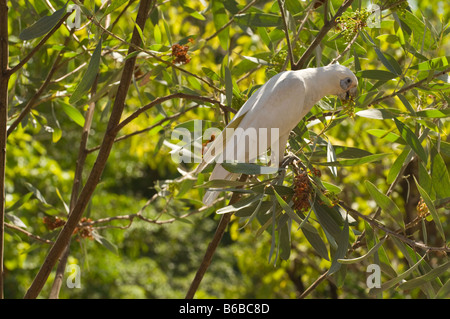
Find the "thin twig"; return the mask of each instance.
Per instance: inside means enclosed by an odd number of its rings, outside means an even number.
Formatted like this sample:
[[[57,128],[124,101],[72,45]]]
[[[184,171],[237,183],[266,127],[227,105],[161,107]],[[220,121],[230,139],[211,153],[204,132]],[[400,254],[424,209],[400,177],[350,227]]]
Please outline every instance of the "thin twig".
[[[352,39],[348,44],[346,48],[335,58],[328,64],[330,65],[335,63],[347,52],[348,52],[353,45],[357,39],[359,35],[359,32],[356,32],[356,33]]]
[[[282,19],[285,33],[286,40],[288,48],[288,56],[292,67],[292,65],[294,65],[295,60],[294,62],[293,49],[290,40],[288,25],[286,16],[285,12],[285,8],[284,4],[282,0],[277,0],[281,14]]]
[[[305,67],[307,61],[316,48],[321,42],[328,32],[332,28],[337,24],[337,19],[346,11],[348,7],[352,4],[353,0],[346,0],[341,6],[331,20],[326,22],[313,41],[297,62],[292,66],[292,70],[297,70],[301,69]]]
[[[427,83],[429,80],[434,79],[440,76],[450,72],[450,68],[448,68],[444,70],[436,73],[430,78],[432,79],[425,78],[419,81],[413,83],[409,85],[403,87],[399,90],[392,93],[388,95],[380,97],[381,98],[376,99],[369,104],[372,105],[377,104],[387,99],[389,99],[410,90],[422,85],[423,84]]]
[[[127,125],[133,120],[143,113],[157,105],[169,100],[180,98],[191,100],[200,101],[215,104],[217,104],[221,109],[235,112],[235,110],[224,106],[218,101],[214,99],[206,97],[188,94],[183,93],[179,92],[155,99],[155,100],[144,106],[143,106],[134,112],[122,121],[120,123],[116,128],[117,132]]]
[[[205,39],[206,42],[217,36],[219,33],[225,29],[234,22],[234,20],[235,16],[233,16],[227,23],[222,26],[214,33],[210,36],[206,38]],[[244,13],[246,11],[254,5],[257,1],[258,0],[254,0],[252,1],[242,9],[236,13],[236,15]]]
[[[9,228],[16,231],[20,232],[33,239],[40,242],[47,244],[53,244],[54,242],[50,240],[43,238],[37,235],[32,234],[32,233],[25,230],[19,227],[12,224],[6,223],[4,225]]]
[[[429,251],[441,251],[449,253],[450,251],[450,247],[445,246],[441,247],[429,246],[423,243],[415,241],[404,236],[397,232],[390,229],[381,223],[367,216],[366,216],[352,208],[341,200],[340,205],[342,207],[349,213],[354,217],[358,217],[362,219],[368,223],[372,226],[381,230],[393,237],[397,238],[401,241],[407,244],[413,248],[426,250]]]
[[[208,246],[202,261],[192,282],[186,295],[185,299],[192,299],[194,296],[211,262],[217,248],[220,242],[231,219],[232,213],[223,214],[217,228],[213,238]],[[232,196],[229,202],[230,205],[235,204],[241,198],[241,193],[235,192]],[[247,175],[243,174],[240,179],[240,181],[245,181],[248,177]]]
[[[7,74],[9,66],[8,24],[8,9],[6,0],[1,0],[0,3],[0,299],[4,299],[3,269],[4,271],[4,246],[5,194],[5,181],[6,159],[7,131],[8,109],[8,88],[10,76]]]

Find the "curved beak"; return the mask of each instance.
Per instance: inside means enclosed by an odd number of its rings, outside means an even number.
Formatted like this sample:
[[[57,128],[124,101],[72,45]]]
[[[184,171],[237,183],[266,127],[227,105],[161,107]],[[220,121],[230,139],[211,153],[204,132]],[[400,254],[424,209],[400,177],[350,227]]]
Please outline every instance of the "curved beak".
[[[348,90],[338,95],[338,96],[341,100],[345,102],[356,97],[358,92],[357,86],[354,86]]]

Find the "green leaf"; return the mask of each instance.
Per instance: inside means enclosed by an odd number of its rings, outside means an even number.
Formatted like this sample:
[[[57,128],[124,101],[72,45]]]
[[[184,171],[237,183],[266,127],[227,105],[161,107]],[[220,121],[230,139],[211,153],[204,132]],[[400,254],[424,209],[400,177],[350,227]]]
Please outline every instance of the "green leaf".
[[[342,264],[351,264],[361,262],[368,258],[369,257],[373,254],[378,251],[378,250],[384,242],[386,238],[384,238],[375,245],[364,255],[356,258],[348,259],[338,259],[337,261]]]
[[[233,84],[231,72],[227,65],[226,67],[225,65],[225,85],[226,93],[227,105],[230,106],[232,105],[233,91]]]
[[[330,141],[328,141],[327,146],[327,161],[330,162],[335,162],[336,160],[336,154],[332,145]],[[336,166],[332,166],[330,165],[329,167],[332,173],[336,178],[337,175],[337,171]]]
[[[414,14],[406,10],[404,10],[400,16],[401,20],[410,27],[413,33],[413,38],[416,45],[422,46],[422,42],[426,50],[431,50],[434,42],[432,35],[430,31],[426,29],[426,27],[422,21],[417,18]]]
[[[109,240],[104,237],[95,232],[96,231],[92,232],[94,239],[103,246],[115,254],[118,255],[118,247]]]
[[[449,298],[450,294],[450,279],[448,279],[446,283],[442,286],[436,294],[435,297],[436,299],[440,299]]]
[[[18,217],[15,215],[11,213],[6,213],[5,216],[12,224],[18,227],[23,228],[27,228],[26,224]]]
[[[251,27],[278,27],[282,25],[282,20],[281,16],[273,14],[254,12],[248,13],[243,13],[235,15],[235,22],[239,24]]]
[[[311,245],[316,252],[323,258],[328,261],[329,261],[329,256],[327,248],[324,242],[318,232],[315,228],[311,226],[312,227],[302,227],[301,229],[307,240]],[[311,224],[306,224],[309,225]]]
[[[380,70],[365,70],[358,72],[357,76],[363,78],[387,81],[397,77],[398,76],[394,73],[388,71]]]
[[[27,182],[24,183],[24,184],[35,196],[41,203],[47,206],[49,206],[49,205],[39,190],[31,184]]]
[[[289,216],[291,218],[300,224],[303,224],[303,221],[295,212],[274,189],[273,189],[275,196],[278,202],[282,208]]]
[[[33,192],[30,192],[23,196],[12,205],[11,206],[6,208],[5,211],[5,213],[11,212],[19,208],[28,201],[33,194]]]
[[[442,265],[439,266],[423,275],[410,280],[403,283],[399,285],[399,289],[409,290],[423,285],[430,281],[435,279],[439,276],[447,271],[450,267],[450,261],[448,261]]]
[[[400,133],[400,134],[406,142],[413,150],[426,165],[427,162],[427,156],[417,136],[403,123],[395,118],[394,119],[395,123]]]
[[[78,109],[74,107],[69,104],[65,103],[61,103],[61,106],[63,110],[70,119],[71,119],[80,126],[83,127],[85,123],[85,119],[81,113]]]
[[[369,110],[365,110],[357,112],[356,115],[366,118],[377,119],[383,120],[386,119],[392,119],[396,117],[396,115],[384,109],[367,109]]]
[[[394,278],[382,284],[380,288],[372,288],[369,292],[370,295],[378,294],[379,293],[394,286],[398,283],[402,281],[412,273],[420,264],[425,257],[426,253],[420,260],[407,270],[401,274]]]
[[[445,56],[441,57],[435,58],[429,60],[410,67],[410,69],[414,70],[425,71],[434,70],[432,71],[437,71],[445,68],[449,65],[450,61],[450,56]]]
[[[207,19],[200,13],[196,11],[193,12],[189,14],[196,19],[203,21]]]
[[[229,19],[224,6],[222,2],[218,0],[213,0],[212,5],[213,19],[216,30],[218,30],[228,23]],[[223,29],[218,35],[221,47],[225,50],[229,49],[228,48],[230,38],[229,31],[229,27]]]
[[[129,1],[127,0],[113,0],[109,6],[107,8],[102,18],[111,13],[127,2]]]
[[[403,165],[407,164],[406,162],[408,155],[411,151],[410,147],[407,146],[402,152],[396,159],[393,164],[392,164],[387,177],[386,181],[388,184],[392,184],[397,177]],[[412,158],[409,158],[408,163],[409,161]]]
[[[398,135],[392,132],[386,130],[380,129],[370,129],[365,131],[367,132],[367,133],[390,142],[394,143],[405,144],[405,143],[402,138]]]
[[[335,239],[337,239],[341,233],[340,224],[337,220],[342,218],[340,214],[332,208],[325,205],[320,205],[316,199],[313,206],[313,210],[315,214],[318,219],[321,226]]]
[[[97,75],[99,70],[100,61],[102,48],[102,41],[100,40],[97,45],[93,53],[85,74],[70,98],[69,103],[73,104],[82,98],[89,91],[92,86]]]
[[[404,223],[402,214],[400,210],[397,206],[389,197],[384,194],[373,184],[370,181],[366,180],[365,185],[371,196],[375,201],[382,209],[386,213],[391,217],[392,217],[393,221],[403,229],[404,229],[405,225]]]
[[[401,101],[403,104],[411,114],[415,116],[416,114],[415,110],[413,108],[408,100],[401,94],[397,94],[397,96]]]
[[[339,259],[343,259],[344,255],[345,256],[348,249],[349,243],[349,228],[348,221],[346,218],[345,221],[344,226],[337,240],[338,247],[333,258],[332,263],[329,270],[328,269],[327,275],[331,275],[340,269],[341,265],[342,264],[338,262]]]
[[[279,238],[280,254],[280,258],[283,260],[288,260],[290,256],[291,248],[291,243],[290,228],[287,226],[291,223],[287,222],[279,228]]]
[[[193,188],[219,188],[234,187],[250,185],[255,184],[251,182],[247,182],[228,180],[211,180],[201,185],[197,185]]]
[[[433,202],[425,190],[420,186],[415,177],[416,176],[413,176],[417,187],[421,196],[425,203],[430,213],[438,231],[445,243],[445,236],[442,224],[440,220],[439,215],[435,207]]]
[[[279,169],[275,167],[263,166],[257,164],[251,163],[222,163],[221,165],[228,171],[234,173],[241,173],[249,175],[271,174],[277,173]]]
[[[432,154],[431,179],[433,187],[439,197],[443,198],[450,197],[450,180],[448,171],[447,166],[442,157],[433,147]]]
[[[216,211],[217,214],[222,214],[234,212],[238,211],[241,209],[249,206],[253,203],[259,200],[263,197],[263,194],[259,194],[257,195],[252,196],[240,200],[236,203],[231,205],[226,206]]]
[[[414,114],[418,117],[433,118],[445,118],[450,117],[450,109],[444,109],[440,110],[436,109],[426,109],[424,110],[419,111]]]
[[[377,47],[374,47],[374,49],[379,59],[383,64],[392,74],[401,75],[401,68],[399,67],[397,62],[393,59],[392,58],[390,62],[387,58]]]
[[[361,165],[381,160],[382,159],[389,155],[390,154],[384,153],[380,154],[375,154],[354,159],[342,159],[336,162],[310,162],[317,165],[328,166],[354,166]]]
[[[64,7],[54,12],[52,15],[43,17],[37,21],[32,25],[21,32],[19,36],[20,40],[30,40],[41,36],[46,34],[55,27],[55,26],[60,20],[63,16],[66,10],[67,2]]]

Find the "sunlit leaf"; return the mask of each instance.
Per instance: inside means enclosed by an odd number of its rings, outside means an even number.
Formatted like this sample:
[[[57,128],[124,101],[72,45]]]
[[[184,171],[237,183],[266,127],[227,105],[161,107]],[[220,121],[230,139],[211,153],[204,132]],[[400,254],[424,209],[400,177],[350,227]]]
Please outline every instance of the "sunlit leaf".
[[[400,133],[400,134],[406,142],[414,151],[424,163],[427,163],[427,155],[420,142],[417,136],[403,123],[395,118],[394,119],[395,123]]]
[[[84,96],[91,88],[98,73],[99,69],[101,55],[102,47],[102,41],[100,40],[97,45],[93,53],[85,74],[73,93],[69,100],[70,103],[73,104],[79,100],[84,97]]]
[[[439,215],[435,207],[433,202],[430,197],[424,189],[420,186],[415,177],[414,178],[415,182],[420,194],[426,205],[432,217],[438,231],[438,232],[444,241],[445,243],[445,236],[442,224],[440,220]]]
[[[55,26],[60,20],[63,16],[66,10],[67,2],[64,7],[54,12],[52,15],[43,17],[37,21],[32,25],[21,32],[19,36],[20,40],[30,40],[41,36],[46,34],[55,27]]]
[[[384,194],[373,184],[370,181],[366,180],[365,185],[371,196],[382,209],[385,213],[389,215],[403,230],[405,226],[402,214],[400,210],[397,206],[389,197]]]
[[[78,109],[74,107],[69,104],[65,103],[61,103],[61,107],[64,112],[65,112],[67,116],[80,126],[83,127],[85,123],[85,119],[81,113]]]

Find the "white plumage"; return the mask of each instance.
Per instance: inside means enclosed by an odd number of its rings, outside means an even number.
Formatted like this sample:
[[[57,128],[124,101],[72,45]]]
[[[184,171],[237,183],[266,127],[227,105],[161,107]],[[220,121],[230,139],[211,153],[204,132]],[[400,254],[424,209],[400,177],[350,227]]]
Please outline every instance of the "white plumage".
[[[203,161],[196,169],[197,174],[220,156],[222,161],[250,162],[255,160],[255,156],[249,155],[249,145],[259,142],[246,135],[242,132],[252,128],[258,132],[262,129],[267,129],[269,133],[272,128],[277,128],[279,133],[278,139],[268,140],[267,147],[278,147],[279,158],[270,158],[278,164],[282,158],[290,132],[303,118],[319,100],[328,95],[335,95],[344,100],[356,95],[358,82],[357,78],[347,67],[337,64],[324,67],[282,72],[273,77],[253,94],[237,113],[227,127],[235,129],[233,135],[227,136],[224,144],[221,136],[215,139],[204,155]],[[234,180],[238,178],[238,174],[231,173],[224,169],[218,161],[210,177],[210,181],[219,179]],[[204,205],[211,205],[218,195],[219,191],[207,191],[203,199]],[[258,149],[258,155],[267,150]],[[229,142],[234,140],[233,149]],[[225,135],[225,129],[221,135]]]

